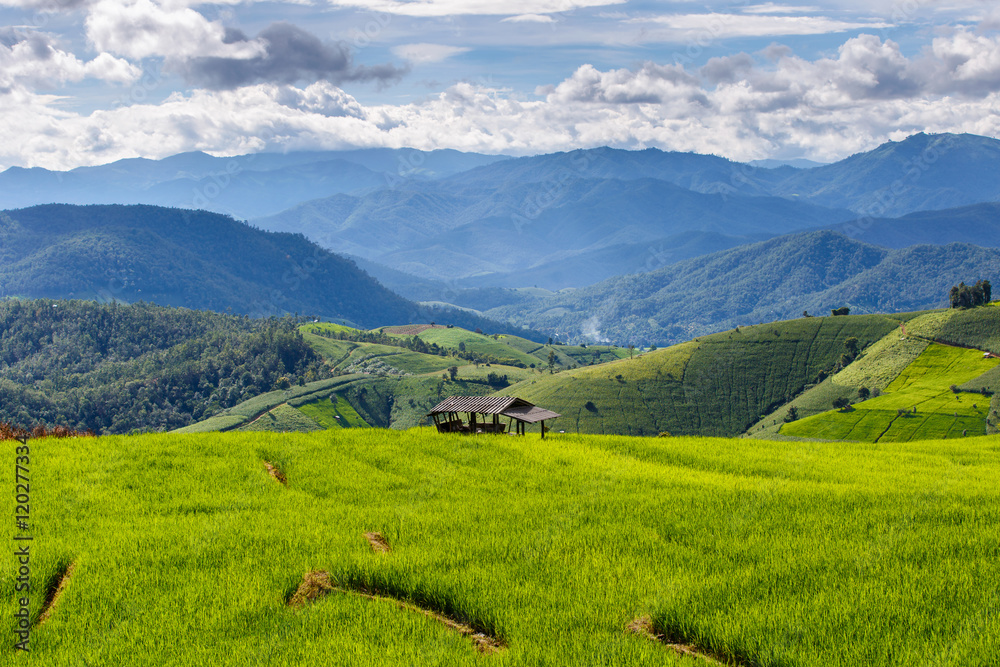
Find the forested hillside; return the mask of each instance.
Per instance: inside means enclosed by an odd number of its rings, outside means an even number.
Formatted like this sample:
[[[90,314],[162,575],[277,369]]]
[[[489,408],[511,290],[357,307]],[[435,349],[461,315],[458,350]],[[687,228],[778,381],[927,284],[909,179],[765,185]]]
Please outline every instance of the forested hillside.
[[[972,281],[1000,274],[1000,250],[957,244],[888,250],[826,231],[791,235],[681,262],[657,271],[607,280],[594,286],[530,303],[498,307],[486,313],[497,320],[512,317],[568,341],[611,339],[619,344],[656,345],[675,343],[736,326],[798,317],[805,311],[818,316],[845,305],[856,313],[903,312],[945,306],[949,288],[961,280]]]
[[[166,305],[244,314],[256,317],[293,314],[345,321],[367,328],[388,324],[434,321],[496,332],[509,331],[536,338],[541,335],[523,328],[494,322],[457,309],[422,307],[388,290],[346,258],[315,245],[300,234],[270,233],[218,214],[148,206],[87,206],[49,205],[0,213],[0,297],[80,298],[132,302],[141,300]]]
[[[0,213],[0,296],[111,298],[128,302],[142,300],[161,304],[265,316],[297,312],[333,318],[341,318],[373,326],[384,321],[408,321],[417,311],[416,305],[390,292],[348,260],[315,246],[300,235],[267,233],[227,217],[211,213],[146,206],[84,206],[52,205]]]
[[[189,424],[258,394],[329,375],[321,358],[305,343],[292,318],[255,320],[243,317],[141,304],[127,306],[80,301],[39,300],[0,300],[0,419],[30,427],[39,422],[104,433],[168,430]]]

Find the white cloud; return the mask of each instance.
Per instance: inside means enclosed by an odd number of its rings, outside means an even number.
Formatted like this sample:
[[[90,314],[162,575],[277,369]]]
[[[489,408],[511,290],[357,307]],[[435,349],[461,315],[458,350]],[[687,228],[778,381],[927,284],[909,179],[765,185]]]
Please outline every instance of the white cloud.
[[[182,58],[213,57],[248,59],[265,54],[265,45],[257,41],[234,40],[220,22],[208,20],[195,10],[185,7],[166,8],[149,0],[98,0],[91,8],[86,20],[87,37],[96,49],[134,58],[157,56]]]
[[[107,53],[102,53],[89,62],[82,61],[74,55],[53,46],[49,37],[37,32],[22,32],[8,29],[0,31],[0,93],[9,92],[15,87],[30,90],[90,78],[106,81],[110,83],[129,83],[142,75],[140,70],[126,61],[114,57]]]
[[[404,105],[365,105],[326,80],[301,88],[290,85],[258,84],[230,90],[177,93],[159,105],[138,105],[80,115],[61,110],[56,100],[15,87],[0,110],[0,163],[68,167],[136,156],[159,157],[193,149],[230,155],[250,151],[386,146],[427,149],[446,148],[492,153],[528,154],[606,145],[631,148],[649,147],[717,154],[747,161],[783,152],[827,162],[913,132],[966,132],[1000,137],[1000,82],[1000,57],[1000,35],[988,36],[964,29],[936,39],[926,53],[907,58],[895,43],[865,34],[845,41],[835,56],[808,60],[787,51],[772,50],[773,60],[741,53],[711,61],[698,71],[656,63],[606,70],[585,64],[562,81],[539,88],[534,98],[493,87],[461,82],[430,98]]]
[[[549,14],[570,11],[582,8],[622,4],[627,0],[512,0],[502,3],[492,0],[327,0],[334,5],[354,7],[393,14],[421,17],[438,17],[464,15],[503,15],[516,16],[532,14]]]
[[[424,63],[439,62],[456,55],[470,51],[470,48],[427,43],[418,43],[395,46],[391,50],[393,54],[414,63]]]
[[[763,4],[748,6],[742,9],[742,13],[755,14],[783,14],[806,13],[817,13],[821,11],[820,7],[812,6],[799,6],[779,5],[772,2],[768,2]]]
[[[860,29],[879,29],[889,27],[885,22],[847,22],[819,16],[780,16],[709,13],[705,14],[677,14],[627,19],[626,24],[651,24],[656,27],[649,29],[642,41],[676,40],[695,37],[708,40],[741,37],[759,37],[789,35],[810,35],[834,33]]]
[[[501,22],[518,23],[532,22],[537,23],[553,23],[554,19],[550,15],[534,14],[520,14],[522,15],[512,16],[502,19]]]

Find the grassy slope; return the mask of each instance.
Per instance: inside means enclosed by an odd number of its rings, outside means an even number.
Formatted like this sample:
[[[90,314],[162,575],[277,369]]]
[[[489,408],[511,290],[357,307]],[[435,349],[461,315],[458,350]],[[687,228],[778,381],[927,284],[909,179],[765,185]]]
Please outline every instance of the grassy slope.
[[[790,408],[795,407],[799,419],[830,411],[834,399],[845,398],[853,402],[859,400],[858,391],[861,387],[881,391],[890,385],[928,346],[928,339],[936,338],[954,311],[944,310],[920,314],[905,322],[906,335],[899,329],[893,331],[863,350],[856,360],[838,373],[818,384],[812,386],[786,404],[780,406],[747,430],[748,435],[767,438],[787,436],[779,434]]]
[[[673,434],[738,435],[773,409],[800,393],[806,385],[816,380],[822,370],[832,368],[843,352],[844,339],[855,335],[864,347],[882,337],[912,315],[868,316],[809,318],[743,328],[652,352],[632,360],[627,359],[592,368],[583,368],[525,381],[502,392],[522,397],[564,415],[553,428],[588,433],[615,433],[637,435],[654,435],[665,430]]]
[[[32,581],[44,582],[70,559],[78,565],[51,619],[32,634],[32,653],[17,656],[19,665],[127,664],[131,666],[232,665],[694,665],[665,647],[623,631],[632,618],[650,613],[659,632],[759,666],[933,665],[971,667],[992,664],[1000,648],[1000,591],[984,582],[1000,580],[1000,498],[995,484],[1000,468],[995,439],[884,445],[804,443],[692,438],[654,440],[617,437],[473,438],[350,428],[313,434],[230,434],[110,437],[97,440],[32,442]],[[493,657],[478,655],[469,641],[423,615],[339,592],[297,612],[283,605],[306,571],[327,569],[339,582],[365,584],[423,603],[500,634],[509,647]],[[9,637],[14,609],[13,569],[4,568],[0,610]],[[374,555],[361,534],[381,530],[394,551]],[[285,488],[266,475],[262,459],[278,464],[290,481]],[[0,483],[12,489],[13,452],[5,449]],[[13,663],[11,642],[3,642],[0,661]],[[34,594],[30,606],[37,616],[42,595]]]
[[[295,403],[303,399],[308,400],[314,396],[327,396],[334,390],[351,383],[361,376],[344,376],[307,383],[303,386],[298,386],[285,390],[278,390],[259,395],[226,410],[222,413],[206,420],[175,430],[174,433],[199,433],[212,432],[236,428],[286,403]]]
[[[311,418],[296,408],[286,404],[282,404],[265,413],[256,419],[245,423],[234,430],[241,431],[304,432],[320,430],[320,426]]]
[[[329,397],[314,400],[298,406],[298,410],[305,414],[322,428],[365,428],[369,426],[343,397],[332,393]]]
[[[498,337],[496,341],[490,336],[479,334],[455,327],[456,328],[438,328],[428,329],[420,333],[419,337],[429,344],[434,343],[447,348],[458,349],[460,344],[464,342],[466,351],[474,353],[487,354],[500,359],[510,359],[519,361],[527,365],[534,364],[538,365],[541,361],[540,357],[525,353],[520,349],[503,341],[509,338],[517,338],[512,336]],[[531,343],[536,347],[542,347],[536,343]]]
[[[902,371],[881,396],[859,403],[848,411],[831,411],[805,418],[782,427],[781,434],[799,437],[889,442],[985,434],[989,400],[979,394],[953,393],[948,387],[966,382],[997,366],[997,359],[983,359],[980,351],[931,344],[919,357]],[[899,410],[917,412],[900,415]]]

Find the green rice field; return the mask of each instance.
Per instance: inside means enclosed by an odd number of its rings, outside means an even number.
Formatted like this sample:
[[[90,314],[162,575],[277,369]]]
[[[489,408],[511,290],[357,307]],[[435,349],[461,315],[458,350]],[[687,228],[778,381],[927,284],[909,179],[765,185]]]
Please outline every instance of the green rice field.
[[[758,666],[994,666],[1000,647],[1000,488],[1000,443],[993,437],[940,441],[849,443],[573,435],[462,437],[415,430],[341,429],[306,433],[208,433],[30,440],[32,651],[14,656],[15,568],[11,547],[3,558],[0,610],[7,639],[0,645],[0,664],[54,667],[74,665],[359,665],[704,665],[709,654],[731,664]],[[333,590],[301,605],[289,605],[306,574],[324,571]],[[16,443],[4,442],[0,478],[12,494]],[[47,588],[54,591],[64,571],[70,572],[46,621],[37,625]],[[647,616],[660,641],[626,631],[636,620]],[[492,638],[500,649],[481,653],[469,632]],[[375,550],[367,534],[377,533],[390,551]]]
[[[845,412],[833,410],[799,420],[782,427],[780,433],[788,436],[877,442],[886,442],[985,435],[990,399],[979,394],[952,391],[950,387],[964,384],[996,368],[1000,360],[983,358],[982,351],[931,344],[891,382],[881,396],[857,404]]]

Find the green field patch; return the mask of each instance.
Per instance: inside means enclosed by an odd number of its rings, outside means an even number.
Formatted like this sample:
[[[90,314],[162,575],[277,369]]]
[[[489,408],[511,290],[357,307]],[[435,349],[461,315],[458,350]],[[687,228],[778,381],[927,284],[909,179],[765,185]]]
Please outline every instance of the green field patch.
[[[938,338],[943,341],[989,351],[1000,355],[1000,308],[992,307],[980,307],[966,310],[951,310],[952,315],[942,329]]]
[[[998,359],[984,359],[981,351],[958,348],[935,344],[930,346],[914,363],[910,364],[886,390],[890,392],[898,392],[912,386],[943,387],[947,388],[953,384],[961,384],[978,376],[997,365]]]
[[[982,374],[960,385],[961,390],[969,392],[980,392],[984,389],[988,392],[993,393],[1000,392],[1000,364]]]
[[[415,325],[405,325],[381,327],[378,331],[389,335],[405,337],[418,335],[424,331],[435,328],[449,328],[441,325],[421,324]]]
[[[326,398],[318,399],[299,405],[297,409],[324,428],[368,428],[369,424],[365,422],[350,403],[340,395],[335,393]]]
[[[928,341],[911,336],[906,336],[898,331],[893,331],[863,351],[860,357],[832,378],[834,384],[855,388],[865,387],[871,390],[884,390],[915,360],[924,352],[928,345]]]
[[[382,358],[387,364],[405,373],[418,375],[428,373],[440,372],[455,364],[466,364],[465,360],[456,360],[452,358],[409,351],[401,351]]]
[[[458,350],[464,347],[465,352],[492,356],[500,360],[506,359],[520,362],[527,366],[532,364],[539,365],[543,362],[541,357],[523,352],[520,347],[510,344],[510,340],[517,337],[497,335],[497,339],[483,334],[478,334],[457,327],[452,328],[438,328],[428,329],[420,333],[419,337],[428,344],[434,343],[442,347]],[[547,351],[545,353],[547,364]]]
[[[952,391],[950,387],[969,381],[996,367],[1000,360],[984,358],[980,351],[935,344],[930,344],[920,356],[905,368],[880,396],[855,404],[850,411],[831,411],[801,419],[781,427],[780,433],[785,436],[866,441],[906,442],[913,439],[950,438],[985,434],[990,406],[989,399],[979,394]]]
[[[697,664],[660,644],[624,631],[637,616],[649,615],[651,631],[718,656],[726,663],[806,667],[990,665],[1000,638],[1000,590],[988,582],[1000,580],[1000,499],[996,483],[1000,470],[995,437],[885,444],[566,435],[490,438],[447,436],[424,430],[349,429],[311,433],[168,434],[32,441],[32,584],[28,613],[35,619],[44,605],[44,584],[57,579],[71,553],[77,569],[50,619],[31,633],[31,652],[16,654],[11,640],[0,645],[0,662],[33,667],[91,664],[137,667],[344,665],[352,667],[530,665],[623,667]],[[320,571],[345,588],[390,594],[385,602],[333,591],[300,609],[286,605],[308,573]],[[507,648],[491,656],[480,655],[467,636],[424,614],[397,606],[399,599],[504,639]],[[10,568],[0,595],[0,616],[11,639],[19,597]],[[392,545],[392,554],[373,554],[361,535],[378,530]],[[284,488],[269,477],[261,460],[278,463],[291,484]],[[0,485],[14,488],[14,465],[0,466]]]
[[[341,365],[360,344],[351,341],[332,339],[306,332],[303,332],[303,338],[313,349],[323,357],[329,366],[335,368]]]
[[[739,435],[815,383],[839,363],[847,337],[857,337],[864,348],[900,326],[896,319],[878,315],[839,317],[819,317],[740,328],[614,362],[531,378],[503,392],[521,397],[562,414],[564,418],[552,423],[555,429],[586,433],[620,433],[633,435],[688,434]]]
[[[288,606],[301,609],[331,593],[359,595],[363,598],[376,602],[389,602],[400,609],[423,615],[464,636],[470,638],[479,653],[493,654],[505,648],[505,643],[489,629],[453,618],[441,611],[425,605],[432,602],[442,606],[440,596],[424,595],[424,605],[410,600],[394,591],[384,591],[356,577],[349,578],[345,577],[343,582],[336,581],[329,572],[321,570],[306,573],[302,582],[288,601]],[[379,549],[381,553],[389,549]]]
[[[247,418],[241,415],[229,414],[223,414],[214,416],[199,422],[177,429],[172,432],[179,433],[203,433],[229,430],[245,422]]]
[[[319,430],[320,426],[313,420],[295,408],[286,404],[282,404],[266,412],[254,420],[244,424],[234,430],[241,431],[304,432]]]

